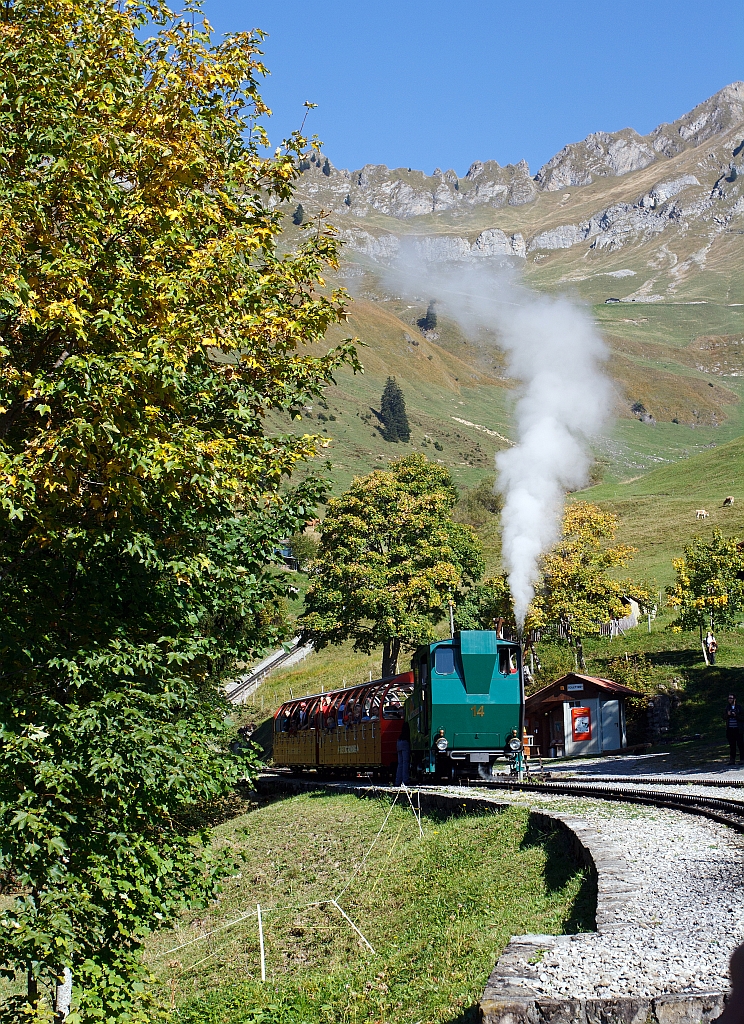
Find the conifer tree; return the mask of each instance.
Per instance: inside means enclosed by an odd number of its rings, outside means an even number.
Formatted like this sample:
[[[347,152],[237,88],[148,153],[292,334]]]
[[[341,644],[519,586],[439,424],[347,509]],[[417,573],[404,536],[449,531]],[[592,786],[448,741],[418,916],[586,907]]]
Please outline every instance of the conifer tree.
[[[328,158],[326,158],[322,168],[322,173],[326,176],[330,176],[331,172],[331,167]]]
[[[382,434],[384,439],[391,442],[408,442],[410,438],[410,428],[406,412],[404,394],[393,376],[387,378],[382,394],[380,414],[383,424]]]
[[[418,322],[422,330],[427,331],[434,330],[437,325],[436,300],[432,299],[428,305],[426,315]]]
[[[303,224],[304,218],[304,210],[302,204],[298,204],[298,205],[292,217],[292,221],[294,225],[299,226]]]

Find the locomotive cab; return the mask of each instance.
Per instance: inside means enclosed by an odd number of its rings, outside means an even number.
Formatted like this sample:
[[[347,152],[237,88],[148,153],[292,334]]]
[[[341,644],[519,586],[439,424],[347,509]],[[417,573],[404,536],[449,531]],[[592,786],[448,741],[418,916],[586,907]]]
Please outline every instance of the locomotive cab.
[[[522,652],[518,643],[500,639],[495,631],[470,630],[420,648],[415,653],[412,666],[414,682],[413,692],[406,702],[406,716],[410,722],[412,763],[417,773],[445,779],[463,775],[474,776],[489,774],[495,761],[506,756],[505,748],[516,731],[521,738],[523,727],[523,699]]]

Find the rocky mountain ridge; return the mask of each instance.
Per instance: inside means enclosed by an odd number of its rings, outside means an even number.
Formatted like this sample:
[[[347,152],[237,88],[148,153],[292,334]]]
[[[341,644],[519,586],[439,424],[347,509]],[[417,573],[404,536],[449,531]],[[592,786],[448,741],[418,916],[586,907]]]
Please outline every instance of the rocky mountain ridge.
[[[296,192],[307,216],[323,213],[337,225],[350,261],[389,263],[407,246],[423,261],[495,261],[518,263],[537,286],[575,286],[595,302],[607,288],[606,276],[626,281],[617,298],[636,301],[673,301],[711,296],[720,301],[744,300],[744,108],[744,83],[733,83],[671,124],[663,124],[645,137],[628,128],[616,133],[595,133],[562,149],[533,178],[525,162],[501,168],[495,161],[475,162],[463,179],[450,170],[428,176],[420,171],[369,165],[357,171],[336,170],[325,156],[314,154],[305,164]]]
[[[532,176],[526,161],[504,167],[492,160],[474,162],[462,179],[452,170],[435,169],[432,175],[410,168],[391,169],[384,165],[369,164],[357,171],[337,170],[324,155],[313,154],[303,167],[306,174],[299,189],[309,197],[320,197],[335,212],[364,218],[373,210],[396,219],[406,219],[445,211],[487,206],[494,208],[524,205],[533,202],[541,191],[555,191],[587,185],[600,178],[621,176],[670,159],[732,129],[744,125],[744,83],[738,82],[728,86],[673,123],[660,125],[646,137],[629,128],[614,133],[596,132],[580,142],[567,145]]]

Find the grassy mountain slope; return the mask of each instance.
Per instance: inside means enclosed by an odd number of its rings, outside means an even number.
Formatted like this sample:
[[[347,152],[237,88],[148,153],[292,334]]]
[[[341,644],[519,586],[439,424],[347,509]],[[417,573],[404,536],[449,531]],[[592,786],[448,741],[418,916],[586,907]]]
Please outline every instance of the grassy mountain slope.
[[[422,296],[419,304],[403,303],[386,285],[384,267],[394,260],[404,238],[418,248],[418,257],[427,261],[482,260],[516,265],[537,290],[565,291],[592,307],[611,352],[607,368],[615,383],[617,421],[609,437],[596,447],[608,479],[623,479],[663,463],[674,462],[744,434],[744,192],[744,84],[735,82],[679,119],[643,137],[630,130],[596,134],[564,148],[533,179],[525,163],[502,169],[493,161],[474,164],[466,176],[372,166],[354,172],[340,171],[316,155],[305,164],[296,195],[309,217],[320,215],[336,224],[345,243],[338,283],[348,283],[357,297],[349,327],[362,341],[363,377],[342,371],[326,396],[327,409],[310,410],[300,429],[319,427],[329,436],[334,487],[404,451],[421,449],[448,465],[461,485],[472,485],[512,435],[512,393],[496,338],[468,337],[441,316],[435,332],[423,336],[417,325],[431,296]],[[405,394],[413,431],[410,445],[393,446],[381,441],[374,412],[387,374],[396,375]],[[302,233],[287,217],[286,243],[295,245]]]
[[[655,577],[661,587],[674,579],[671,561],[695,535],[710,535],[712,528],[719,528],[726,534],[744,534],[744,436],[732,441],[673,464],[658,468],[649,473],[622,481],[602,484],[582,492],[575,497],[600,503],[620,516],[620,539],[637,547],[640,551],[634,562],[634,570]],[[700,521],[695,518],[696,509],[706,509],[710,518]],[[734,496],[734,505],[724,509],[723,501],[726,496]]]
[[[388,304],[359,299],[352,304],[349,324],[330,332],[327,341],[332,344],[351,334],[359,338],[364,374],[339,371],[336,385],[326,389],[323,401],[304,411],[302,420],[291,424],[289,429],[324,433],[329,439],[328,457],[331,462],[334,491],[345,489],[352,479],[411,451],[425,451],[430,458],[448,466],[460,486],[473,486],[484,472],[492,471],[495,452],[508,444],[510,385],[498,376],[484,367],[480,353],[451,326],[446,330],[448,344],[427,340],[416,326],[399,318]],[[403,389],[412,432],[410,444],[389,443],[382,440],[378,415],[382,390],[387,376],[394,375]]]
[[[289,429],[327,434],[334,490],[344,489],[354,475],[365,473],[393,457],[419,449],[448,466],[461,486],[471,486],[493,469],[495,454],[513,438],[512,408],[514,395],[511,382],[504,377],[504,361],[495,338],[467,338],[457,326],[440,316],[435,333],[425,337],[416,323],[425,314],[426,303],[411,304],[385,295],[374,281],[352,304],[349,324],[329,334],[329,343],[350,335],[358,337],[365,373],[355,375],[345,369],[338,374],[336,386],[327,389],[323,403],[310,409]],[[621,479],[665,462],[674,462],[744,434],[744,308],[698,305],[637,304],[633,306],[600,304],[592,310],[612,352],[607,369],[616,382],[616,420],[609,437],[596,446],[602,468],[611,478]],[[382,439],[376,414],[386,376],[394,374],[404,390],[412,432],[410,444],[388,444]]]

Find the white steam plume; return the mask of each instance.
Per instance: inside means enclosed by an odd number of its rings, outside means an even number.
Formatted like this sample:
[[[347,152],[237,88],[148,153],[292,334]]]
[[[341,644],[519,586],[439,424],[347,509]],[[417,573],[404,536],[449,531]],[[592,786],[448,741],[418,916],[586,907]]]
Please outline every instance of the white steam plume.
[[[427,266],[410,258],[410,254],[392,271],[388,282],[400,291],[440,302],[440,311],[459,321],[469,333],[487,328],[497,331],[497,344],[508,354],[508,373],[521,384],[515,411],[516,445],[496,455],[497,487],[504,497],[502,520],[502,557],[508,575],[517,623],[521,631],[539,572],[539,557],[558,540],[565,494],[586,484],[592,459],[589,444],[608,422],[613,400],[611,383],[602,371],[607,350],[588,312],[567,297],[539,294],[519,283],[512,271],[479,265]]]

